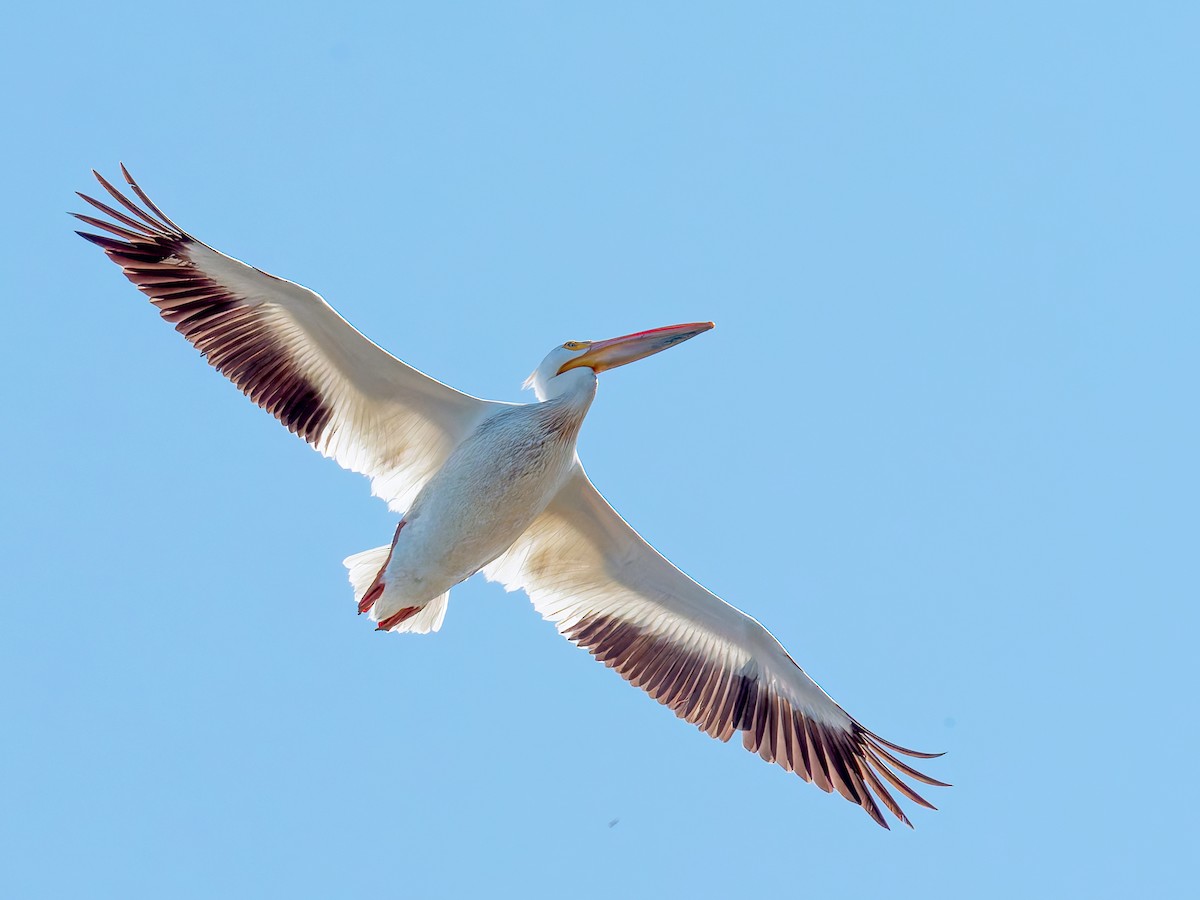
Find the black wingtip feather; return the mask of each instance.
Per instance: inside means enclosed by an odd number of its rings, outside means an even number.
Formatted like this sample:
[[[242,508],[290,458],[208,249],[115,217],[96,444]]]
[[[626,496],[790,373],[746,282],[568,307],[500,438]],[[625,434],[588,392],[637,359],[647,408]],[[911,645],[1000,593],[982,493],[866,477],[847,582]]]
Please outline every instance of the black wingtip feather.
[[[886,785],[892,785],[901,796],[929,809],[934,807],[890,770],[884,760],[893,758],[880,744],[893,747],[853,720],[843,728],[822,724],[795,708],[752,668],[732,669],[716,666],[702,655],[691,654],[670,640],[643,627],[610,615],[590,614],[562,630],[563,634],[685,719],[721,741],[740,730],[745,748],[795,773],[827,793],[836,792],[862,808],[880,827],[891,830],[884,808],[902,824],[915,827]],[[897,770],[927,784],[942,784],[895,760]],[[923,758],[940,755],[897,749]]]
[[[97,245],[106,250],[111,249],[125,250],[131,246],[126,243],[103,236],[87,232],[76,230],[75,233],[81,237]]]
[[[195,242],[147,197],[122,163],[121,172],[133,193],[145,205],[145,209],[93,169],[94,177],[124,212],[81,193],[81,199],[112,218],[112,223],[73,212],[74,217],[126,240],[78,230],[78,235],[101,248],[131,282],[145,293],[166,320],[255,402],[264,407],[293,432],[316,444],[325,434],[335,413],[294,353],[287,334],[280,334],[258,310],[195,264],[188,254]]]

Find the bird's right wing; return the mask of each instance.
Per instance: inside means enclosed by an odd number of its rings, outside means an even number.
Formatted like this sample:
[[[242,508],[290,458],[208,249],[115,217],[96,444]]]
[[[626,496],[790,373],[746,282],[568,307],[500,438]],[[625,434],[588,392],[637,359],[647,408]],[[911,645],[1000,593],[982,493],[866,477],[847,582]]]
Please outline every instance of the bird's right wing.
[[[741,729],[744,747],[829,791],[836,790],[887,828],[876,798],[904,823],[911,824],[883,782],[914,803],[933,808],[896,774],[929,784],[942,785],[899,760],[894,753],[923,758],[938,756],[909,750],[879,738],[847,714],[796,663],[764,626],[692,581],[645,542],[600,495],[578,464],[546,510],[508,552],[483,569],[487,578],[527,592],[538,612],[556,625],[558,631],[690,723],[724,742]]]
[[[81,198],[107,216],[106,220],[77,213],[77,218],[116,237],[78,232],[101,248],[179,331],[218,369],[255,402],[322,453],[344,467],[371,477],[373,492],[397,510],[405,510],[424,482],[437,470],[460,440],[497,404],[471,397],[435,380],[400,361],[355,330],[316,293],[224,255],[184,232],[154,205],[122,166],[127,185],[142,202],[140,206],[94,172],[121,210],[81,194]]]

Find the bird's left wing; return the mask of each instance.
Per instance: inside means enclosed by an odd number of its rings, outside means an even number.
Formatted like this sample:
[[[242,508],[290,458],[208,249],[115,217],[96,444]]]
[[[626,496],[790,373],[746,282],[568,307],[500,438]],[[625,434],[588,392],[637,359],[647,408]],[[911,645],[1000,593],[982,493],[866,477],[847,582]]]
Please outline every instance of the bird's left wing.
[[[486,576],[511,590],[524,589],[541,615],[555,624],[559,632],[692,724],[724,742],[741,729],[744,747],[829,792],[835,789],[887,828],[876,798],[902,822],[912,825],[883,782],[916,804],[933,808],[898,776],[943,786],[896,758],[897,753],[926,759],[937,755],[908,750],[880,738],[853,719],[806,674],[762,625],[694,582],[654,550],[606,503],[577,462],[568,480],[544,512],[510,550],[483,570]]]
[[[94,173],[120,209],[78,194],[108,218],[77,214],[77,218],[116,237],[77,232],[101,248],[189,342],[257,404],[324,455],[372,479],[372,491],[398,510],[405,510],[423,483],[434,473],[457,444],[496,404],[466,395],[405,364],[360,334],[316,293],[222,254],[181,230],[154,205],[122,166],[125,179],[141,206]]]

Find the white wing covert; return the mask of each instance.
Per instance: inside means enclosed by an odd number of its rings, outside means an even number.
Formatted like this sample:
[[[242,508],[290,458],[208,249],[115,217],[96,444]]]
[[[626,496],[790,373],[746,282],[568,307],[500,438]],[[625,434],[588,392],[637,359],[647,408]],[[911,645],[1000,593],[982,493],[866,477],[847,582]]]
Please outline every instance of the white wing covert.
[[[203,355],[251,399],[323,454],[348,469],[371,477],[372,491],[396,510],[405,510],[423,483],[434,473],[454,447],[495,404],[458,392],[403,363],[358,332],[314,292],[226,256],[189,235],[164,215],[147,197],[122,165],[126,183],[145,206],[137,205],[94,171],[97,180],[125,211],[121,211],[85,195],[78,195],[111,220],[76,214],[79,219],[117,237],[77,232],[97,245]]]
[[[905,749],[876,736],[853,719],[804,672],[761,624],[700,586],[654,550],[604,500],[577,462],[572,474],[545,511],[509,551],[485,568],[484,575],[511,590],[525,589],[537,611],[568,638],[702,731],[725,742],[740,729],[745,747],[828,792],[836,790],[887,828],[876,798],[901,821],[912,826],[883,782],[920,806],[934,808],[897,776],[897,772],[926,784],[945,786],[898,760],[892,751],[921,759],[939,756]]]

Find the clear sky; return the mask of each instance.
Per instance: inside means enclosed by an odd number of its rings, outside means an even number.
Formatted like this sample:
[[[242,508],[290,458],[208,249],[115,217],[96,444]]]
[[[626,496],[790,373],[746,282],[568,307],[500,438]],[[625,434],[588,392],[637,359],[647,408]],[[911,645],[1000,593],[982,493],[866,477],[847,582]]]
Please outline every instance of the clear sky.
[[[5,300],[4,595],[0,611],[0,895],[15,897],[887,896],[893,898],[1178,895],[1194,888],[1198,511],[1197,339],[1200,335],[1197,12],[1194,4],[380,4],[25,4],[6,18],[2,75],[6,224],[0,255]],[[870,728],[904,745],[948,753],[926,769],[956,787],[929,791],[940,812],[913,811],[916,830],[881,831],[860,810],[685,724],[558,637],[521,596],[476,579],[455,590],[443,631],[433,636],[376,635],[355,613],[341,558],[389,540],[396,520],[357,477],[314,454],[210,370],[67,219],[95,166],[112,175],[122,159],[172,218],[217,248],[316,289],[368,335],[417,367],[475,394],[518,401],[523,378],[554,344],[709,318],[718,328],[675,350],[605,376],[580,444],[592,478],[636,528],[690,574],[764,622],[835,698]]]

